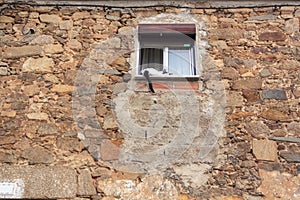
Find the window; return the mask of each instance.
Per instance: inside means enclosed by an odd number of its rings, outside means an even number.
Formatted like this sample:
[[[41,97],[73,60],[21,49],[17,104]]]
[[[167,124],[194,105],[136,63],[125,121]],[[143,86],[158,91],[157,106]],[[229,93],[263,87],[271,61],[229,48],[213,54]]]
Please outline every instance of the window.
[[[138,75],[142,75],[144,70],[148,70],[152,76],[177,77],[188,77],[197,75],[197,71],[195,65],[195,24],[140,24],[138,28],[139,51],[138,52]]]

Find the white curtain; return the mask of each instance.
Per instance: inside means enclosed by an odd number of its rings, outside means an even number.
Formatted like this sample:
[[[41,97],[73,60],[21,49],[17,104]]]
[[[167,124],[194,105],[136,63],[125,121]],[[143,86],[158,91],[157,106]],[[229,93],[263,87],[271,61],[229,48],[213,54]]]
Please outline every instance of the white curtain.
[[[141,58],[140,63],[141,67],[139,68],[142,70],[146,68],[153,68],[157,70],[158,71],[163,71],[163,49],[155,48],[142,48],[141,51],[141,55],[140,53]]]
[[[169,48],[168,60],[169,64],[169,73],[171,73],[174,75],[191,75],[191,61],[190,48]]]

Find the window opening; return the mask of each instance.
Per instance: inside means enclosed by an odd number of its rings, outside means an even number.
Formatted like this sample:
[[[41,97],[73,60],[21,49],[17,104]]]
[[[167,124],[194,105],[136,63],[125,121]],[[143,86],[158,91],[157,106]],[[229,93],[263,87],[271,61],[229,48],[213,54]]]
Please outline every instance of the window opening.
[[[143,71],[147,68],[151,75],[152,76],[166,76],[164,77],[173,76],[184,76],[182,77],[191,76],[197,76],[197,71],[195,65],[195,24],[140,24],[138,33],[139,35],[138,67],[138,75],[143,75]]]

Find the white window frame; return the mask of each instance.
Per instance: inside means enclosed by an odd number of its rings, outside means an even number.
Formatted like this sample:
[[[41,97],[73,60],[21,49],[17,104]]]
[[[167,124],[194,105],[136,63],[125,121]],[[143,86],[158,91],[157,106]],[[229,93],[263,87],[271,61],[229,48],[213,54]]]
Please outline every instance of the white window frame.
[[[167,71],[168,73],[164,75],[160,76],[153,76],[154,78],[158,77],[163,78],[177,78],[175,77],[182,78],[199,78],[198,69],[197,71],[196,65],[197,67],[196,52],[196,40],[197,36],[196,34],[193,44],[190,44],[190,47],[185,46],[173,45],[166,45],[162,44],[161,46],[159,45],[147,45],[143,46],[142,47],[141,42],[138,38],[137,41],[137,51],[136,69],[136,73],[135,77],[138,78],[144,77],[142,76],[140,67],[141,51],[142,48],[159,48],[163,49],[163,70]],[[169,74],[169,49],[173,47],[178,48],[182,47],[185,48],[189,48],[189,58],[190,64],[189,71],[189,75],[175,75]]]

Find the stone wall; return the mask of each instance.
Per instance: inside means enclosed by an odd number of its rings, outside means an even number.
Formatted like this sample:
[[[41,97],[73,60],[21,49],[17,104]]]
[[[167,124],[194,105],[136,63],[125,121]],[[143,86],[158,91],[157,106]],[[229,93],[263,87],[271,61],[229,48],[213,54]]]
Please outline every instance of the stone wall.
[[[244,6],[216,7],[215,3],[192,4],[183,8],[171,6],[130,7],[124,8],[93,6],[56,6],[1,3],[0,30],[1,41],[0,84],[0,198],[99,199],[211,199],[243,199],[247,200],[270,199],[299,199],[300,150],[299,145],[300,116],[299,105],[300,91],[299,28],[300,6]],[[135,79],[136,69],[137,27],[139,23],[159,23],[194,23],[197,27],[197,65],[200,76],[199,80],[155,81],[156,95],[148,94],[144,81]]]

